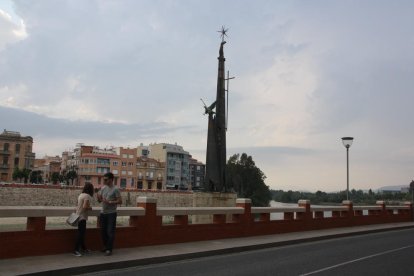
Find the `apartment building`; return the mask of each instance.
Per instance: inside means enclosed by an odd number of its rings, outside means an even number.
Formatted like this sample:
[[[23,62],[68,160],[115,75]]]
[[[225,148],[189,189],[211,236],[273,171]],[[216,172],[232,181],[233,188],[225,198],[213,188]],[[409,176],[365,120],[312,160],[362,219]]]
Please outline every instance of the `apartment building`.
[[[116,149],[116,154],[117,152],[119,162],[116,160],[113,161],[112,165],[112,172],[115,176],[119,178],[119,187],[124,189],[127,188],[137,188],[137,182],[136,184],[137,176],[137,165],[136,167],[137,159],[137,152],[136,148],[125,148],[121,147]]]
[[[101,149],[95,146],[89,146],[81,145],[77,152],[76,158],[78,158],[78,162],[77,166],[78,182],[80,186],[82,186],[87,183],[91,183],[95,187],[100,187],[103,183],[103,175],[108,172],[117,172],[117,174],[114,173],[115,177],[115,184],[119,185],[119,173],[121,166],[120,164],[121,162],[120,158],[116,151],[112,148],[108,149]]]
[[[13,182],[12,176],[15,168],[24,169],[28,169],[32,170],[33,168],[35,157],[35,153],[32,152],[33,140],[32,136],[21,136],[20,132],[12,131],[7,131],[5,128],[3,132],[0,136],[0,181],[5,182]]]
[[[175,144],[160,143],[158,144],[151,144],[147,147],[142,146],[138,147],[138,150],[148,150],[148,157],[156,160],[160,162],[165,163],[164,173],[165,177],[163,182],[163,186],[167,189],[188,189],[190,178],[189,164],[189,160],[190,154],[182,148],[184,147]]]
[[[165,162],[160,162],[152,158],[142,155],[137,158],[137,188],[147,190],[164,190],[165,186],[163,185],[165,166]]]
[[[189,190],[201,190],[204,188],[205,168],[205,164],[195,159],[190,157],[189,161],[190,181]]]
[[[41,171],[41,172],[43,183],[51,183],[53,182],[51,178],[53,173],[56,173],[61,174],[61,172],[62,158],[58,156],[44,156],[43,158],[39,159],[35,159],[33,169],[35,171]]]

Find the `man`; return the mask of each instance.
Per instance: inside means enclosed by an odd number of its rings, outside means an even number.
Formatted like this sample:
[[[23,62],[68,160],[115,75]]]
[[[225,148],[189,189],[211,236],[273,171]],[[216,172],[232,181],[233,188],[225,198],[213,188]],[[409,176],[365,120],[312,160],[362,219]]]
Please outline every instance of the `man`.
[[[117,205],[122,203],[122,199],[121,194],[118,188],[113,184],[114,176],[110,171],[104,175],[104,185],[101,189],[97,194],[98,202],[102,202],[102,210],[100,216],[100,225],[102,238],[104,247],[103,251],[106,256],[110,256],[112,253],[113,246],[115,235],[117,212]]]

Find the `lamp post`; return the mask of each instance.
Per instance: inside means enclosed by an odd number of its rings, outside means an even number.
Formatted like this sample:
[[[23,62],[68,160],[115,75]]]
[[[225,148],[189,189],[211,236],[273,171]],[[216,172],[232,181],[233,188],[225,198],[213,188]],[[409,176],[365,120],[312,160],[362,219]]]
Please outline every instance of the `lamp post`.
[[[342,140],[342,142],[346,149],[347,153],[347,200],[349,200],[349,149],[352,144],[354,138],[352,137],[343,137]]]

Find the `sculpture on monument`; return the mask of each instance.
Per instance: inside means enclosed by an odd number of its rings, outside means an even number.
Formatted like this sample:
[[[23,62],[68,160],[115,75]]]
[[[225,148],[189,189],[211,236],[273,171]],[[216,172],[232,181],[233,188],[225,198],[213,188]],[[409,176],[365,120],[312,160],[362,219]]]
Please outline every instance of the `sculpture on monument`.
[[[228,29],[223,26],[220,32],[222,40],[220,46],[218,61],[218,71],[217,88],[216,101],[208,107],[203,101],[205,112],[204,114],[208,114],[208,129],[207,142],[206,165],[206,174],[204,186],[204,191],[217,192],[228,192],[229,188],[226,182],[226,132],[227,128],[226,97],[225,93],[229,91],[225,86],[225,80],[228,86],[229,77],[225,78],[225,60],[223,51],[223,47],[226,42],[224,38]]]

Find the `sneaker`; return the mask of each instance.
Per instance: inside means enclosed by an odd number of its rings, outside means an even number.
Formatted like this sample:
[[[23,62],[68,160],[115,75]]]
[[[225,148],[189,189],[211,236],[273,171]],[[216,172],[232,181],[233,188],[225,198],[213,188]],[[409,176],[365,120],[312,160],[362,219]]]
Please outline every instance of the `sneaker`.
[[[105,256],[109,256],[112,255],[112,251],[108,250],[105,251]]]
[[[82,257],[83,256],[82,253],[79,252],[79,251],[75,251],[74,250],[73,255],[77,257]]]

